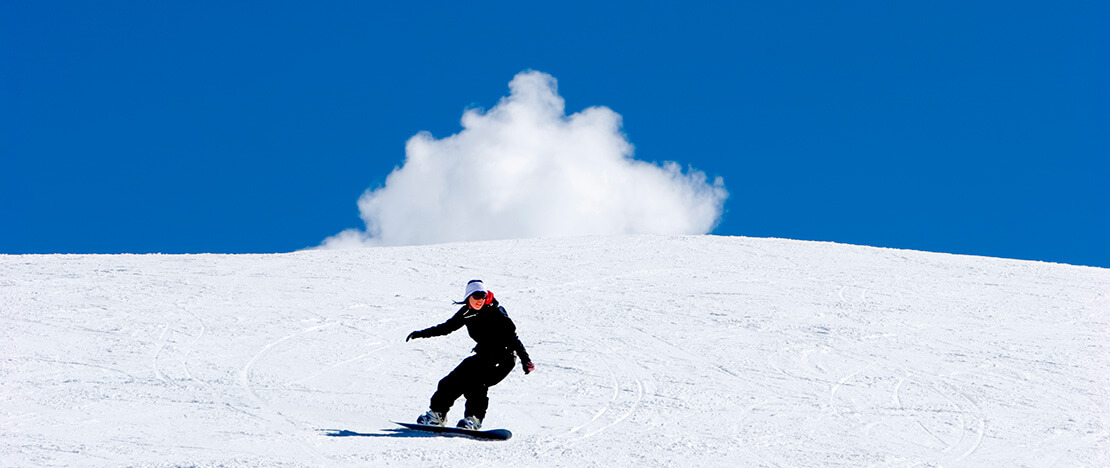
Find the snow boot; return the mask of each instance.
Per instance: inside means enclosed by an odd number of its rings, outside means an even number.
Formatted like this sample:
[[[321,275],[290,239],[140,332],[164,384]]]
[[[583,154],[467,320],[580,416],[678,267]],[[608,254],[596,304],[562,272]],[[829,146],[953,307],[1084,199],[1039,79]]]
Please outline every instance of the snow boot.
[[[468,416],[461,420],[460,420],[457,426],[459,428],[470,430],[480,430],[482,421],[475,416]]]
[[[428,412],[418,417],[416,422],[421,425],[440,426],[444,426],[445,422],[444,420],[446,415],[443,413],[436,412],[429,410]]]

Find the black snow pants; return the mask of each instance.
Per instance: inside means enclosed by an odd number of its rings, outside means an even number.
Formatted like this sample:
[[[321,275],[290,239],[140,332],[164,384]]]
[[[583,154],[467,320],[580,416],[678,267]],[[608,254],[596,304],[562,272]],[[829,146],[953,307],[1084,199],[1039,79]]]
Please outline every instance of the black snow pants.
[[[456,400],[463,395],[466,399],[465,416],[474,416],[481,420],[485,419],[489,401],[487,394],[488,389],[500,382],[510,373],[515,364],[515,357],[510,353],[489,355],[485,354],[476,354],[465,359],[450,373],[439,382],[437,390],[431,398],[430,410],[446,415]]]

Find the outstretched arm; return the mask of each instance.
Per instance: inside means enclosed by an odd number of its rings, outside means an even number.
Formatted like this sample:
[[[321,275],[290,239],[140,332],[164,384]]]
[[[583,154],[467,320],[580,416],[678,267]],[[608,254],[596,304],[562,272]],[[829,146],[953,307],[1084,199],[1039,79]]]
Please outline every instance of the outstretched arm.
[[[457,313],[444,323],[426,329],[412,332],[406,337],[406,342],[414,338],[427,338],[446,335],[458,330],[462,327],[464,323],[461,313]]]

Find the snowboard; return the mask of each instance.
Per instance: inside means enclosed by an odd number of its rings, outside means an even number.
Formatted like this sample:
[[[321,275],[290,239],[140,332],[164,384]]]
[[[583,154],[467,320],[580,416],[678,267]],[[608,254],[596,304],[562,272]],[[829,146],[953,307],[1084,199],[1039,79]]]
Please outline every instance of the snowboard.
[[[486,440],[506,440],[512,437],[511,431],[504,429],[480,430],[470,430],[456,427],[425,425],[393,421],[394,423],[409,429],[440,434],[447,436],[460,436]]]

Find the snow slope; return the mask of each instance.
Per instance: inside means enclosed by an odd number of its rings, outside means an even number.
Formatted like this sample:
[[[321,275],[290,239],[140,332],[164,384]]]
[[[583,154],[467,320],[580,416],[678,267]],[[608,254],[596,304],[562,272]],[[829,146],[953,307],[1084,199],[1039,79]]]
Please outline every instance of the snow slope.
[[[700,236],[631,236],[525,240],[266,255],[0,256],[0,466],[61,465],[528,466],[1110,466],[1110,272],[1106,269],[785,240]],[[492,391],[487,428],[511,428],[515,438],[503,443],[432,437],[397,430],[388,420],[411,420],[424,411],[437,381],[467,355],[472,345],[464,331],[436,339],[403,341],[408,332],[440,323],[452,314],[466,280],[483,278],[513,317],[538,369],[527,377],[518,369]],[[461,399],[450,417],[461,417]]]

